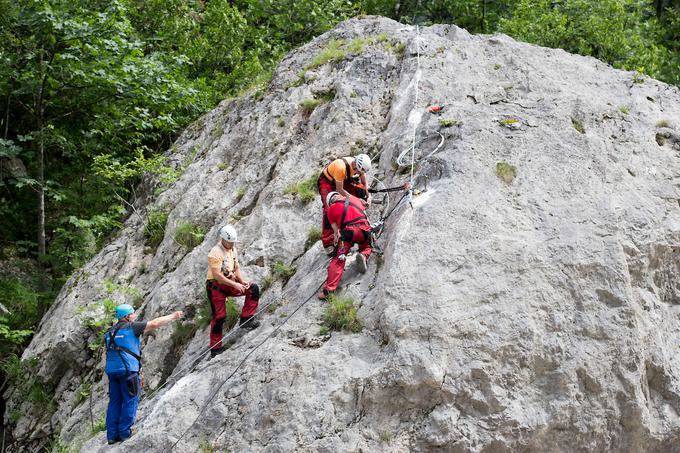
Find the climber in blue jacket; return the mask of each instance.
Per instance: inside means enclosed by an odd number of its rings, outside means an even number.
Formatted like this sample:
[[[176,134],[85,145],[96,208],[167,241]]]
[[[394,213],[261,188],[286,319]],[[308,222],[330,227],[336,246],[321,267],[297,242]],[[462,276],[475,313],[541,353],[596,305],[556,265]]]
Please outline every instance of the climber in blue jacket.
[[[130,304],[122,304],[115,308],[116,324],[105,334],[106,356],[106,373],[109,379],[109,402],[106,417],[106,422],[108,445],[123,441],[131,436],[131,428],[134,422],[140,395],[141,383],[140,373],[141,365],[140,336],[156,329],[182,317],[184,312],[180,311],[148,321],[136,321],[137,315]]]

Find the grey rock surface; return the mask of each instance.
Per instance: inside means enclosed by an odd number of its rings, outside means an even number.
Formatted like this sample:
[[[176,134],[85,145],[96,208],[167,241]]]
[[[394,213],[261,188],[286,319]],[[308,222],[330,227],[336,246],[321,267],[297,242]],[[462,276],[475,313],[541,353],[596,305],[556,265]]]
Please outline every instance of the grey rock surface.
[[[177,183],[147,203],[171,209],[164,240],[154,253],[144,247],[143,220],[135,214],[90,264],[70,278],[23,357],[38,357],[37,373],[55,385],[58,408],[48,421],[26,408],[13,433],[28,442],[56,428],[62,440],[86,451],[167,452],[176,441],[175,451],[197,451],[203,441],[219,451],[391,451],[501,452],[520,451],[680,451],[680,140],[680,90],[649,78],[635,84],[632,72],[618,71],[594,59],[517,42],[506,36],[474,36],[455,26],[410,27],[383,18],[351,19],[284,58],[266,92],[224,102],[185,131],[168,155],[183,172]],[[277,260],[296,266],[297,272],[285,286],[278,281],[265,293],[260,305],[277,304],[276,311],[264,310],[261,328],[240,336],[230,350],[182,375],[142,401],[134,438],[111,449],[101,432],[91,437],[89,402],[77,397],[81,386],[94,379],[92,405],[97,419],[107,402],[103,361],[85,346],[93,338],[81,322],[83,309],[108,296],[129,301],[131,294],[107,295],[101,286],[104,279],[141,289],[143,316],[148,319],[179,309],[195,314],[205,302],[203,284],[207,253],[217,240],[217,230],[236,216],[241,238],[241,261],[246,275],[260,282]],[[416,126],[415,186],[424,192],[394,210],[378,243],[385,254],[371,258],[366,275],[347,269],[342,287],[360,306],[361,333],[318,334],[325,305],[312,297],[326,276],[320,242],[305,252],[307,231],[320,223],[320,200],[304,205],[285,188],[318,172],[331,157],[365,150],[375,158],[375,176],[389,187],[407,180],[410,170],[395,163],[412,142]],[[200,328],[186,345],[173,346],[171,326],[143,340],[148,392],[162,384],[169,375],[188,368],[208,344],[207,328]],[[333,39],[350,40],[371,37],[364,50],[312,69],[304,69]],[[189,252],[173,240],[174,230],[185,221],[209,227],[205,242]],[[498,163],[512,164],[517,174],[507,183],[495,175]],[[309,113],[300,103],[330,93],[335,96]],[[444,106],[439,115],[426,111],[429,105]],[[374,220],[381,216],[380,204],[370,210]],[[11,398],[9,410],[23,404]],[[245,363],[224,383],[245,357]]]

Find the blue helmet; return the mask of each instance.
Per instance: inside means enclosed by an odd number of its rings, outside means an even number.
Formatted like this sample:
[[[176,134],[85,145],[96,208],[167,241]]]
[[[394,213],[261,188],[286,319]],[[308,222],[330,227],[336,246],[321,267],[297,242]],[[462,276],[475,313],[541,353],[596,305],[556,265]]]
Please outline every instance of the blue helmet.
[[[117,306],[115,310],[115,315],[117,319],[120,319],[134,312],[135,311],[133,307],[129,304],[122,304],[118,306]]]

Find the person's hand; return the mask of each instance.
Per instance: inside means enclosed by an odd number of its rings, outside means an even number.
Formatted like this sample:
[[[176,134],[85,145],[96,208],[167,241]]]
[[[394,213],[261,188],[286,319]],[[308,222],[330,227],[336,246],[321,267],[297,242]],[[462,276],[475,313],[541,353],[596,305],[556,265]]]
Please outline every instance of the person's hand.
[[[367,208],[370,207],[370,206],[372,202],[372,198],[370,194],[369,194],[366,200],[366,204],[365,202]]]
[[[340,231],[336,231],[334,235],[334,245],[338,246],[337,245],[340,239]]]
[[[249,289],[251,286],[251,282],[243,282],[244,287],[247,289]]]
[[[240,283],[235,283],[233,287],[238,291],[240,292],[244,292],[247,288],[246,286]]]
[[[408,181],[406,182],[405,182],[403,186],[404,190],[409,190],[411,187],[410,182]]]
[[[172,316],[173,316],[173,320],[176,320],[182,318],[184,315],[183,311],[175,311]]]

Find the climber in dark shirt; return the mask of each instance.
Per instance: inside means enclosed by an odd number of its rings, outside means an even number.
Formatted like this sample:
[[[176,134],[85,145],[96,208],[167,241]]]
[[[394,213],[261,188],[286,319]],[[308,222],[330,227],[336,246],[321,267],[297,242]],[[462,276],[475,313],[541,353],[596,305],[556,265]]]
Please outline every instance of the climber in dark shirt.
[[[140,395],[141,381],[140,376],[141,362],[140,339],[142,333],[149,332],[182,317],[183,311],[177,311],[171,314],[148,321],[136,321],[137,316],[132,306],[128,304],[124,304],[117,306],[115,312],[118,322],[105,334],[106,356],[106,373],[109,379],[109,402],[106,416],[107,438],[109,445],[125,440],[131,436],[131,428],[134,422]]]

